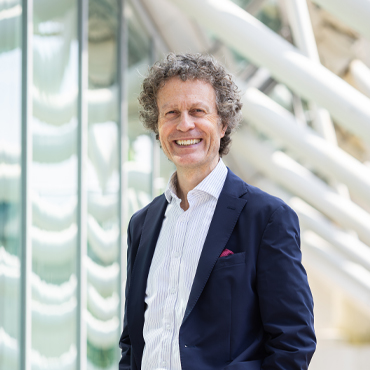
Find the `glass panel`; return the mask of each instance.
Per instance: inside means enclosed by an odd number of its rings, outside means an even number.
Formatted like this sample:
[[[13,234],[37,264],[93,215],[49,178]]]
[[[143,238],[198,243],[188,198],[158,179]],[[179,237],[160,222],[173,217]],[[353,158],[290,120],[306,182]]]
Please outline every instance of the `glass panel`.
[[[19,347],[18,343],[20,328],[20,261],[19,257],[21,252],[21,200],[20,195],[21,181],[20,177],[21,173],[21,83],[22,69],[21,60],[22,56],[21,41],[21,18],[22,10],[20,0],[0,1],[0,120],[0,368],[14,370],[19,369]]]
[[[155,177],[154,175],[154,192],[153,196],[158,196],[164,192],[167,185],[169,179],[172,174],[176,169],[174,164],[167,158],[163,151],[160,147],[159,141],[155,140],[155,135],[153,134],[153,138],[155,155],[158,159],[159,164],[157,164],[157,172]],[[151,65],[155,62],[163,59],[163,54],[154,49],[152,52],[153,56]],[[148,71],[144,71],[145,73]]]
[[[157,195],[162,194],[164,191],[166,187],[170,177],[172,174],[176,169],[173,163],[167,158],[162,149],[160,149],[160,177],[157,178],[155,183],[157,191]]]
[[[119,266],[118,262],[119,234],[119,169],[118,152],[119,148],[118,107],[117,53],[118,47],[118,0],[89,0],[88,46],[89,59],[88,80],[88,167],[88,211],[87,228],[88,250],[87,325],[87,359],[89,367],[96,369],[116,369],[119,355],[118,345],[121,319],[118,313],[119,301],[118,286],[118,278]]]
[[[151,134],[144,129],[138,117],[138,111],[139,107],[137,99],[142,81],[143,76],[147,73],[148,66],[151,64],[151,39],[144,31],[145,29],[141,23],[139,17],[129,5],[126,12],[128,25],[128,69],[127,73],[128,95],[128,125],[129,147],[127,168],[128,172],[128,203],[129,208],[128,212],[129,216],[150,202],[152,195],[153,138]]]
[[[77,198],[77,140],[78,54],[77,25],[77,0],[60,0],[56,1],[34,1],[33,43],[33,116],[31,128],[33,140],[33,155],[31,189],[33,226],[31,231],[33,263],[32,268],[32,369],[46,368],[64,368],[75,369],[76,353],[76,262],[77,234],[76,214]]]

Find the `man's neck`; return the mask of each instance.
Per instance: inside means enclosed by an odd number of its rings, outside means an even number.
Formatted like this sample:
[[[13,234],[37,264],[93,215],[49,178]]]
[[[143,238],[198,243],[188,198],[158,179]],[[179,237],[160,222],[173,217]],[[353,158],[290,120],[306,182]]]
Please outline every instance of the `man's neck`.
[[[213,170],[217,165],[220,159],[218,159],[213,166],[206,169],[199,169],[199,168],[183,170],[184,169],[177,169],[176,185],[176,189],[177,195],[181,200],[180,206],[185,212],[189,207],[189,205],[187,197],[188,193],[192,190],[208,176]]]

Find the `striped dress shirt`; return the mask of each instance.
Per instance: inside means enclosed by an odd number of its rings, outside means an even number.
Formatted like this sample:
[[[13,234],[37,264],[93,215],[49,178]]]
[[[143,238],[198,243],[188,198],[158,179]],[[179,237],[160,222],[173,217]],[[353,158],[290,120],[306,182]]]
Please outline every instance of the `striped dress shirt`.
[[[142,360],[142,370],[149,370],[158,369],[181,370],[179,343],[179,331],[185,312],[199,260],[220,193],[223,187],[227,174],[227,169],[221,158],[216,167],[204,180],[188,193],[189,208],[184,212],[180,206],[181,200],[177,197],[175,188],[176,172],[172,175],[165,192],[168,203],[165,215],[148,275],[145,300],[147,307],[145,314],[143,333],[145,344]]]

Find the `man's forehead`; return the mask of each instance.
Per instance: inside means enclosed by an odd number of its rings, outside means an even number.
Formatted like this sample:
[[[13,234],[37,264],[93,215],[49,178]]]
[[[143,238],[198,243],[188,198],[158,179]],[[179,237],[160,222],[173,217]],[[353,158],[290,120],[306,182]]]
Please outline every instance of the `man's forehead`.
[[[180,78],[180,76],[173,76],[168,79],[164,80],[160,85],[157,92],[158,93],[164,88],[169,85],[177,85],[179,86],[193,84],[200,84],[211,87],[214,90],[212,83],[206,80],[199,78],[188,78],[184,80],[185,79]]]
[[[167,81],[159,90],[157,96],[157,105],[161,108],[166,108],[169,106],[175,106],[184,103],[194,105],[214,105],[216,98],[216,94],[215,90],[211,84],[200,79],[189,79],[184,81],[177,77],[173,77]]]

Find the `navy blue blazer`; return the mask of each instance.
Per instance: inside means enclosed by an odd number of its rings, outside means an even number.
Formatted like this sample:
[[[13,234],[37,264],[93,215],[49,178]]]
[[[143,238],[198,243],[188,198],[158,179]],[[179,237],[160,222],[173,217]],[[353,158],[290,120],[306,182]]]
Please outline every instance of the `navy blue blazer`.
[[[199,262],[179,335],[181,365],[184,370],[228,369],[233,370],[302,370],[307,369],[316,345],[313,322],[313,302],[305,271],[301,263],[301,257],[298,219],[294,211],[281,200],[245,183],[229,170],[223,189],[220,195]],[[162,194],[132,217],[128,229],[128,244],[126,300],[123,332],[119,343],[122,353],[119,369],[140,369],[144,345],[143,331],[145,304],[144,299],[149,269],[167,205],[166,197]],[[225,248],[233,251],[234,255],[218,258]]]

